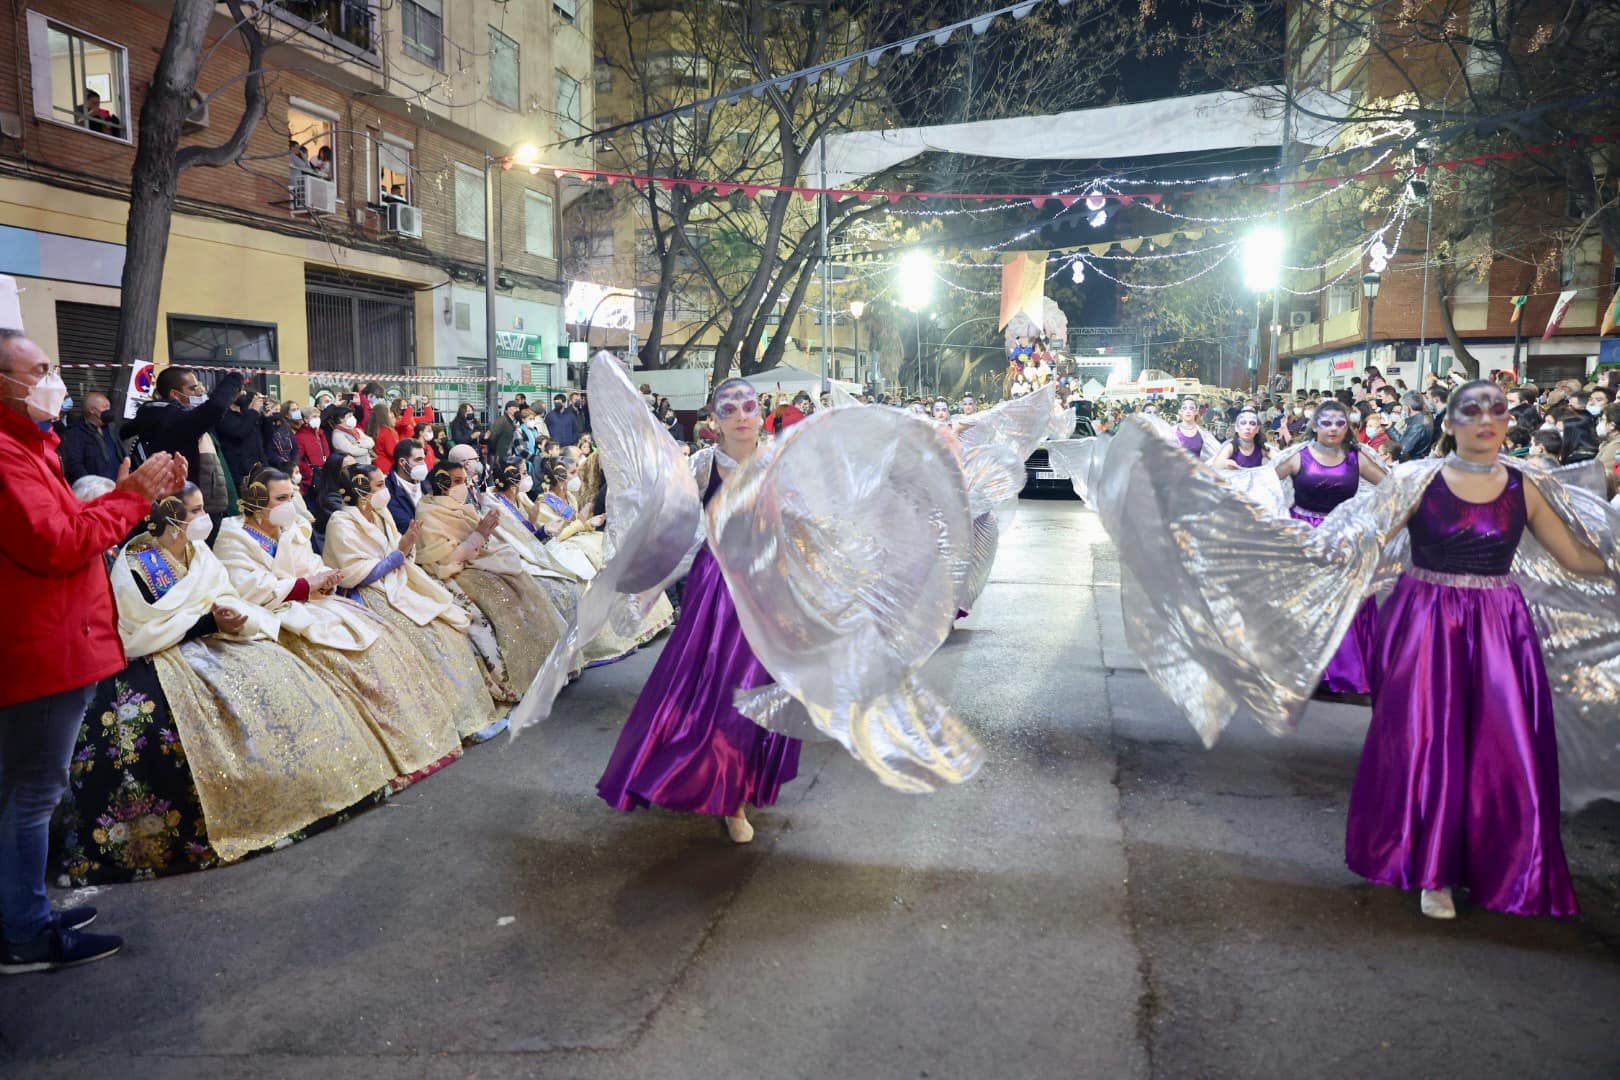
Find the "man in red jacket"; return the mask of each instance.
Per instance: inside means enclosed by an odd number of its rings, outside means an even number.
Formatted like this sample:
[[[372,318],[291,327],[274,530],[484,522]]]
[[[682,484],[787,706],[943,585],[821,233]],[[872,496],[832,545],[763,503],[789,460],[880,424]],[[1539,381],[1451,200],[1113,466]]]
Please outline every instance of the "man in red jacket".
[[[97,960],[119,950],[120,938],[79,932],[96,914],[90,907],[52,913],[45,890],[49,819],[68,784],[70,760],[82,719],[96,683],[127,666],[102,553],[123,541],[157,499],[179,490],[186,477],[185,458],[160,452],[119,480],[117,489],[87,504],[75,499],[65,481],[52,428],[66,391],[53,362],[18,330],[0,329],[0,593],[5,594],[11,619],[0,661],[6,676],[0,683],[0,964],[0,975],[49,970]]]

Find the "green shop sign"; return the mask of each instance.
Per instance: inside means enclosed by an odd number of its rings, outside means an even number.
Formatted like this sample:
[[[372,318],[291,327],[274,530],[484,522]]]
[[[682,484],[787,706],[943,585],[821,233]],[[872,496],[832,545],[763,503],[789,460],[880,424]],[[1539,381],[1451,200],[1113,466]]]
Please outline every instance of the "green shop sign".
[[[540,362],[543,358],[542,335],[519,332],[496,332],[496,358],[532,362]]]

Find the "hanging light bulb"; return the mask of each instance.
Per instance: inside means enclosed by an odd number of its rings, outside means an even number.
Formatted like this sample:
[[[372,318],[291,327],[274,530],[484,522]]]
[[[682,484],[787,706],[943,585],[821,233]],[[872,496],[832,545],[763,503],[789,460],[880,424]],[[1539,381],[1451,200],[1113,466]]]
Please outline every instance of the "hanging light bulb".
[[[1094,212],[1099,211],[1105,208],[1108,200],[1103,196],[1097,193],[1093,193],[1086,196],[1085,203],[1087,210]]]
[[[1099,228],[1107,223],[1107,214],[1105,209],[1099,209],[1088,217],[1088,224],[1094,228]]]
[[[1085,266],[1083,260],[1077,258],[1071,263],[1072,281],[1077,284],[1083,283],[1085,276]]]

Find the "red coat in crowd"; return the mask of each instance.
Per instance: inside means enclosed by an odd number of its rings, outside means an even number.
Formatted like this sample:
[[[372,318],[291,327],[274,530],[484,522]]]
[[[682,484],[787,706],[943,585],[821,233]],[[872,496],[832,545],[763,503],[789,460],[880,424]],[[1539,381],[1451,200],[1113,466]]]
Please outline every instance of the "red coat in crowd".
[[[323,466],[330,453],[330,446],[328,437],[323,429],[318,426],[303,425],[299,428],[295,436],[302,452],[298,467],[301,480],[301,487],[306,493],[313,483],[316,472]]]
[[[0,591],[5,595],[10,616],[4,651],[5,678],[0,681],[0,708],[91,685],[124,669],[127,663],[117,628],[116,608],[102,555],[123,541],[151,508],[141,495],[117,490],[86,504],[75,498],[65,480],[57,450],[59,438],[8,407],[0,406]]]

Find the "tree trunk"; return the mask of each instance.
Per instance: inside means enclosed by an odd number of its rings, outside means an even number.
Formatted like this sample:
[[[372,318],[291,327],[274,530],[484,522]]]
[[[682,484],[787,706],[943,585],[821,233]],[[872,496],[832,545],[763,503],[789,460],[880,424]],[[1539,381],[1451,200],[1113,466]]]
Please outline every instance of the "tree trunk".
[[[792,293],[783,310],[779,327],[789,326],[802,306],[809,287],[816,274],[816,263],[812,260],[806,260],[800,271]],[[785,345],[788,335],[778,332],[767,347],[763,360],[753,366],[753,370],[766,370],[781,363],[785,350]],[[750,374],[750,354],[745,352],[742,362],[743,374]]]
[[[123,370],[113,389],[113,411],[121,416],[128,384],[128,371],[133,364],[150,361],[154,352],[160,296],[172,212],[177,192],[178,170],[175,161],[185,118],[191,109],[202,48],[215,7],[211,0],[177,0],[165,43],[139,115],[137,155],[131,176],[131,197],[120,298],[121,310],[114,355]]]
[[[1452,285],[1450,281],[1451,271],[1443,267],[1435,276],[1439,311],[1443,330],[1454,356],[1454,362],[1462,366],[1469,379],[1479,378],[1479,362],[1469,351],[1459,335],[1455,325],[1450,296]]]

